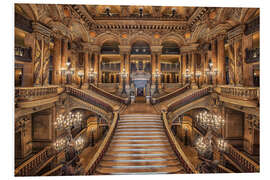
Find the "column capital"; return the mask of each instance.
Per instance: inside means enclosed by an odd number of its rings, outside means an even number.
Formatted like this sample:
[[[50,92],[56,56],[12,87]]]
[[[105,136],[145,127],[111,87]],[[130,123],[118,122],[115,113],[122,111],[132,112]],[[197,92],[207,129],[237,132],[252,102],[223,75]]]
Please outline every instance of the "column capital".
[[[33,22],[32,24],[33,30],[33,32],[36,36],[36,38],[45,39],[50,39],[50,37],[52,34],[52,30],[49,28],[37,22]]]
[[[101,49],[99,45],[94,44],[86,42],[82,42],[81,44],[83,48],[84,51],[93,52],[100,52],[100,48]]]
[[[227,32],[228,38],[228,40],[230,44],[234,43],[234,42],[242,39],[242,35],[244,34],[245,27],[244,25],[240,25]]]
[[[161,54],[162,52],[162,50],[163,46],[152,46],[150,47],[152,52],[153,53]]]
[[[194,52],[198,50],[199,44],[200,43],[192,43],[194,44],[185,45],[180,48],[180,50],[181,52],[186,54]]]
[[[131,49],[131,46],[127,45],[119,45],[120,53],[121,54],[129,54]]]

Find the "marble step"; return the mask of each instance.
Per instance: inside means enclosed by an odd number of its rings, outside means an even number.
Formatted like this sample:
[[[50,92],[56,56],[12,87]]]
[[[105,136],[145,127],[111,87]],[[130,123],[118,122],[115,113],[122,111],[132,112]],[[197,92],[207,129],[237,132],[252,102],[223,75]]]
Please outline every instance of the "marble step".
[[[138,166],[155,165],[163,165],[172,166],[176,166],[180,165],[179,161],[176,159],[172,160],[174,159],[169,160],[165,159],[157,159],[155,160],[119,160],[105,161],[101,161],[100,165],[103,166],[117,166],[115,165],[122,166]]]
[[[131,132],[127,132],[123,131],[121,132],[117,132],[113,135],[116,136],[120,136],[125,135],[123,136],[128,135],[140,135],[138,136],[143,135],[166,135],[166,133],[164,132],[136,132],[138,131]]]
[[[182,170],[183,172],[183,168],[175,166],[170,167],[166,166],[149,166],[148,168],[143,166],[141,167],[143,168],[129,168],[131,167],[124,168],[120,166],[119,168],[115,167],[116,168],[110,167],[98,167],[96,170],[97,173],[102,174],[106,174],[123,173],[136,173],[134,174],[141,173],[162,173],[160,172],[169,173],[181,173]]]
[[[151,129],[155,128],[159,128],[164,129],[164,126],[162,125],[121,125],[117,126],[117,129],[132,128],[137,128],[135,129],[139,128],[137,129],[142,128],[150,128],[148,129],[153,128]]]
[[[133,121],[131,122],[119,122],[118,125],[128,125],[133,124],[138,125],[136,124],[143,125],[150,124],[150,125],[154,124],[155,125],[163,125],[163,122],[149,122],[145,121],[141,122]]]
[[[107,155],[107,153],[106,153],[102,160],[159,160],[163,159],[168,160],[176,159],[176,155],[166,154],[162,156],[115,156]]]
[[[125,149],[131,149],[129,148],[136,149],[147,149],[160,148],[164,148],[171,149],[171,148],[170,144],[150,144],[152,145],[146,144],[114,144],[116,145],[111,145],[110,148]]]

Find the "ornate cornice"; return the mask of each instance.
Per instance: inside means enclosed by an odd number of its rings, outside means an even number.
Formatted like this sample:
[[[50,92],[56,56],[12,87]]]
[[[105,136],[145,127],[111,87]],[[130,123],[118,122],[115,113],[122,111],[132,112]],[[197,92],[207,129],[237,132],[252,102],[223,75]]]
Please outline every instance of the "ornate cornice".
[[[162,52],[162,50],[163,46],[153,46],[149,47],[151,48],[152,53],[156,53],[161,54]]]
[[[120,54],[126,54],[130,53],[131,46],[127,45],[129,46],[121,45],[119,46],[120,52]]]
[[[242,35],[244,34],[245,27],[244,25],[240,25],[238,26],[237,26],[231,30],[227,32],[229,33],[227,33],[228,35],[228,40],[230,44],[234,42],[242,39]]]
[[[181,53],[182,53],[196,52],[198,50],[199,44],[197,43],[193,43],[195,44],[186,45],[181,47],[180,49]]]
[[[33,31],[37,36],[37,38],[40,37],[47,39],[49,39],[52,34],[52,30],[45,26],[37,22],[34,22],[32,23]]]

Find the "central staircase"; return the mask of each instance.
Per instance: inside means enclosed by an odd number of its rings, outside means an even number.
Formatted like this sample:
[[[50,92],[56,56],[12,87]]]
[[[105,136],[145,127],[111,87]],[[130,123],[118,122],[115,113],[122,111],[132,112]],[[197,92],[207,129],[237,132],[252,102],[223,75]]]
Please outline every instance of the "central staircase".
[[[164,128],[160,115],[150,114],[128,114],[124,115],[120,115],[120,119],[116,128],[113,138],[107,151],[96,169],[95,174],[109,174],[113,175],[126,174],[158,174],[185,173],[184,169],[178,160],[177,157],[171,147]]]

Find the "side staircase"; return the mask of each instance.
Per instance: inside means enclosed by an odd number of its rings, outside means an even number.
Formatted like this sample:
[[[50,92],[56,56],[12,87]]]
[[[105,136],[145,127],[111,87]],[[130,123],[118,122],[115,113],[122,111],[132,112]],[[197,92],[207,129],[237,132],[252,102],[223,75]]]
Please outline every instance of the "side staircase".
[[[168,139],[166,135],[164,126],[160,115],[148,114],[128,114],[126,115],[121,115],[108,150],[105,154],[95,171],[95,174],[109,174],[113,175],[126,174],[162,174],[181,173],[185,173],[184,169],[171,147]]]

